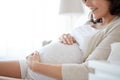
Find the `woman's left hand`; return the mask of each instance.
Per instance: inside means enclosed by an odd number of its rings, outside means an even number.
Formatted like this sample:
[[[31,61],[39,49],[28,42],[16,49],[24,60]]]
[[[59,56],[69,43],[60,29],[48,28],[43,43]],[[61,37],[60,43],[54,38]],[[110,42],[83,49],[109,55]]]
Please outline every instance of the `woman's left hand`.
[[[26,57],[27,61],[28,64],[31,69],[33,69],[31,68],[35,65],[33,64],[37,62],[38,64],[40,61],[40,59],[39,52],[36,51]]]

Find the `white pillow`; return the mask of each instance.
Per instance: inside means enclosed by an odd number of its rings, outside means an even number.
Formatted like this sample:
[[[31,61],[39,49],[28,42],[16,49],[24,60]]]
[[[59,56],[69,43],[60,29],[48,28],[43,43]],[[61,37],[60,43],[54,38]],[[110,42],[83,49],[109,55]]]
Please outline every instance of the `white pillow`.
[[[82,61],[82,52],[79,47],[78,44],[68,45],[58,42],[51,42],[51,43],[41,48],[39,51],[41,59],[41,61],[44,63],[52,63],[56,64],[71,63],[81,63]]]
[[[120,42],[116,42],[116,43],[111,44],[111,52],[109,57],[108,60],[110,63],[120,64]]]

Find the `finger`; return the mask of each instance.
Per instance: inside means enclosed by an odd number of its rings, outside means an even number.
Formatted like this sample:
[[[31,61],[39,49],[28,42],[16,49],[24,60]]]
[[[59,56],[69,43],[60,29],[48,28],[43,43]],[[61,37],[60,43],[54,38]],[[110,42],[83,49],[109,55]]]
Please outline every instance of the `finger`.
[[[31,56],[35,55],[34,54],[34,53],[35,52],[31,53]]]
[[[67,34],[63,36],[63,40],[65,44],[70,44],[69,34]]]
[[[69,44],[73,44],[72,36],[69,34],[67,35],[67,39],[66,39],[68,43]]]
[[[69,34],[68,36],[71,44],[76,43],[76,39],[75,41],[74,37]]]
[[[61,43],[67,44],[66,43],[66,36],[65,35],[67,34],[63,34],[59,39]]]
[[[34,54],[37,55],[40,53],[37,51],[35,51]]]
[[[63,43],[63,35],[59,37],[59,41],[62,43]]]
[[[67,44],[67,40],[63,38],[62,43]]]
[[[31,54],[27,56],[26,59],[28,59],[31,55]]]
[[[35,51],[33,57],[39,57],[39,52],[37,51]]]
[[[34,53],[29,54],[26,58],[26,59],[30,56],[34,55]]]
[[[76,41],[73,37],[73,43],[76,43]]]
[[[65,44],[69,44],[68,45],[73,43],[72,39],[70,38],[72,38],[70,34],[63,34],[59,39],[61,40],[59,41]]]
[[[73,44],[73,40],[71,35],[70,34],[66,34],[66,43],[70,45]]]
[[[33,58],[34,57],[30,56],[27,58],[28,59],[26,60],[31,62],[33,59]]]

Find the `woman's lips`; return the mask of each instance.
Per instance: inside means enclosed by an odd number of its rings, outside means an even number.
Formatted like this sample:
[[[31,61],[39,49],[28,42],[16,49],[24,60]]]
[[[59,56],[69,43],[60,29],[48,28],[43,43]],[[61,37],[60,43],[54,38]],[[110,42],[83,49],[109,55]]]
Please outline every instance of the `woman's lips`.
[[[92,8],[91,11],[93,12],[97,10],[97,8]]]
[[[93,12],[99,8],[90,7],[90,10]]]

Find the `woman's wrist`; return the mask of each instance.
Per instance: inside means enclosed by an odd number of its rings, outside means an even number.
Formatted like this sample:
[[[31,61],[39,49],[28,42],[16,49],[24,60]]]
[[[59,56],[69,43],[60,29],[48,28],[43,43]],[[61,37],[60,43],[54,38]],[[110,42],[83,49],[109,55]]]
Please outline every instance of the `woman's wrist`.
[[[62,72],[61,68],[61,64],[56,65],[52,64],[48,64],[44,63],[46,64],[42,63],[38,62],[39,61],[35,61],[30,65],[30,69],[34,72],[41,73],[42,74],[56,78],[59,80],[62,80],[62,73],[61,70]],[[48,73],[48,71],[49,71],[49,72]]]
[[[37,65],[41,62],[36,61],[33,61],[29,66],[32,71],[36,72],[37,70]]]

